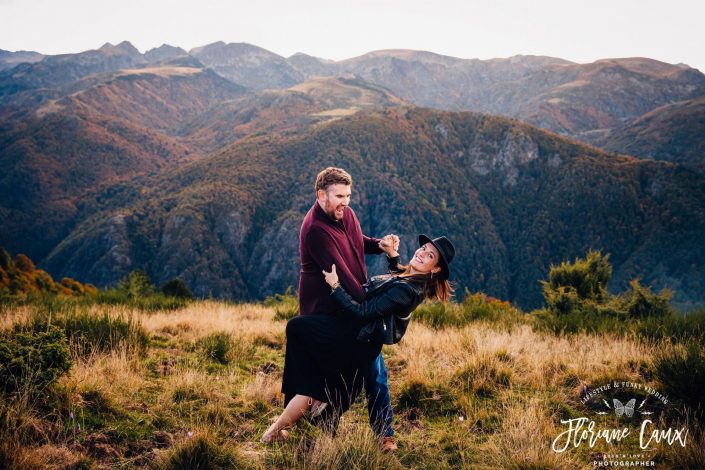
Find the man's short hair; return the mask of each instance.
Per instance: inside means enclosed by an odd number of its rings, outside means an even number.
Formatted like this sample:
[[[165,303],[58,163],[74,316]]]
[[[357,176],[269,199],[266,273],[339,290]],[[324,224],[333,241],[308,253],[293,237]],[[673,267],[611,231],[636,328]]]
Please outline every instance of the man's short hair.
[[[321,189],[325,190],[332,185],[337,184],[352,185],[352,177],[343,169],[332,167],[328,167],[320,172],[317,176],[315,186],[315,190],[316,192]]]

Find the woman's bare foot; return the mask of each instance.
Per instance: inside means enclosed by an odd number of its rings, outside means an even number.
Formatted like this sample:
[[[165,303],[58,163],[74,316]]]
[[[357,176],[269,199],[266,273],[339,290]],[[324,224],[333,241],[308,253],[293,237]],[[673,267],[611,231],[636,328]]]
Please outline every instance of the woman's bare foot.
[[[304,395],[296,394],[289,402],[282,413],[261,437],[260,442],[268,444],[284,441],[288,438],[288,433],[285,429],[290,428],[306,413],[310,411],[313,400],[312,398]],[[320,406],[320,410],[324,409]]]
[[[284,441],[288,439],[289,435],[288,431],[282,429],[278,429],[273,426],[264,433],[260,440],[261,443],[268,444],[279,443]]]

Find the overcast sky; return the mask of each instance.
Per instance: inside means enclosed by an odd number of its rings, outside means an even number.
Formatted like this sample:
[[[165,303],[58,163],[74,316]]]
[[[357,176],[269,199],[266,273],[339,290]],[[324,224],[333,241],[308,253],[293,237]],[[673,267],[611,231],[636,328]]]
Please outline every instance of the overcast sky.
[[[74,52],[97,48],[106,42],[117,43],[127,39],[142,52],[165,43],[188,49],[217,41],[251,43],[288,57],[298,51],[321,57],[338,60],[380,49],[399,48],[426,50],[457,57],[485,59],[523,54],[547,55],[579,62],[590,62],[600,58],[642,56],[673,63],[686,63],[705,72],[705,37],[703,25],[705,0],[463,0],[358,0],[354,1],[316,0],[183,1],[177,0],[0,0],[0,50],[33,50],[47,54]]]

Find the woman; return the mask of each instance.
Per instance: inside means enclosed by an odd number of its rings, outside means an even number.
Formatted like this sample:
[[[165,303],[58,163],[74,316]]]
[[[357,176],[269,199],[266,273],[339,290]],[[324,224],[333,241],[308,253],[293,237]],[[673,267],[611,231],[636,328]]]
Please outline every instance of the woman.
[[[383,344],[396,344],[404,334],[413,310],[426,298],[446,302],[451,293],[449,281],[449,264],[456,253],[452,244],[446,237],[432,239],[420,234],[418,249],[407,266],[400,266],[397,246],[379,244],[387,254],[391,274],[374,278],[365,285],[366,300],[360,304],[354,301],[339,284],[335,264],[329,272],[323,271],[326,281],[331,287],[331,293],[341,308],[332,315],[299,316],[289,320],[286,330],[287,341],[282,390],[285,395],[285,410],[263,435],[260,441],[268,443],[285,439],[288,435],[285,429],[291,426],[305,414],[314,418],[328,406],[332,406],[337,414],[346,411],[355,400],[363,385],[362,378],[380,352]]]

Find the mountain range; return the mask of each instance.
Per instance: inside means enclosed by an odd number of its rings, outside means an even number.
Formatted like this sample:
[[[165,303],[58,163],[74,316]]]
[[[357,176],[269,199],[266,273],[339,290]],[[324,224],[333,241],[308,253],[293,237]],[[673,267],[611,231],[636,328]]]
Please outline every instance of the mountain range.
[[[141,54],[128,42],[76,54],[41,57],[23,52],[28,61],[11,66],[0,53],[0,154],[1,244],[11,252],[25,252],[56,277],[66,276],[98,285],[110,285],[135,268],[145,268],[157,283],[181,276],[199,296],[257,299],[296,284],[298,273],[298,226],[313,200],[312,182],[318,170],[332,164],[349,169],[355,178],[353,204],[366,232],[378,236],[393,230],[404,238],[403,255],[411,254],[416,232],[446,233],[457,242],[460,254],[454,272],[460,293],[466,286],[532,309],[541,303],[539,279],[545,278],[550,264],[582,255],[591,247],[610,253],[615,269],[611,287],[619,291],[631,277],[675,291],[674,301],[682,306],[705,304],[705,182],[702,171],[705,76],[693,68],[641,58],[607,59],[584,65],[550,57],[522,56],[484,61],[460,59],[421,51],[385,50],[338,62],[299,54],[286,58],[249,44],[216,43],[190,50],[164,45]],[[370,272],[383,269],[382,261],[371,257]]]

